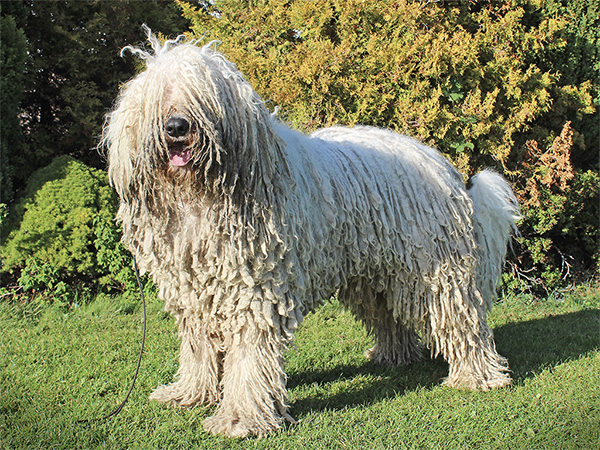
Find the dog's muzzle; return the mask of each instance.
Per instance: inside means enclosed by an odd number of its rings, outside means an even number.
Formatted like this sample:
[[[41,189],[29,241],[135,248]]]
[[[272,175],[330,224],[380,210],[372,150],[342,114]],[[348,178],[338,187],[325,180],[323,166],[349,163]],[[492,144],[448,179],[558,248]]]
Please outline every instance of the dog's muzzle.
[[[189,130],[190,126],[187,120],[183,118],[178,117],[174,117],[169,119],[165,127],[165,131],[170,137],[176,139],[186,135]]]
[[[192,152],[190,148],[186,146],[186,137],[190,130],[190,124],[185,118],[179,117],[172,117],[167,122],[165,126],[165,131],[168,137],[169,142],[169,160],[171,165],[178,167],[182,167],[188,164],[192,157]]]

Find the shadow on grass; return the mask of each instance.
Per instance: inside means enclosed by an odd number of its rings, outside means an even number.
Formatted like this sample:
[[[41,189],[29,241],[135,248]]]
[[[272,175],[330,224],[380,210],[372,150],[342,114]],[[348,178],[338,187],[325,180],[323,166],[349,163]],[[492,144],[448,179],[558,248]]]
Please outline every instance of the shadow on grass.
[[[428,389],[439,384],[447,374],[447,364],[440,357],[434,360],[428,359],[405,367],[387,368],[379,366],[367,361],[361,365],[340,366],[330,369],[319,369],[299,371],[290,374],[288,389],[306,392],[292,402],[292,412],[295,416],[302,417],[311,411],[336,410],[355,406],[375,404],[383,400],[422,388]],[[591,309],[572,313],[503,325],[494,330],[498,352],[508,359],[514,383],[518,383],[527,378],[531,378],[545,369],[579,357],[591,351],[600,349],[600,310]]]
[[[353,366],[341,366],[328,370],[313,370],[292,374],[288,381],[288,388],[293,389],[297,388],[305,392],[300,399],[291,402],[292,415],[301,417],[312,411],[333,410],[338,410],[350,407],[374,404],[389,398],[393,398],[421,388],[430,388],[440,383],[442,379],[447,373],[447,364],[441,358],[435,360],[427,359],[406,367],[390,368],[380,366],[368,361],[361,365]]]
[[[562,315],[554,315],[541,319],[506,324],[494,330],[496,343],[498,352],[508,359],[513,379],[517,382],[533,377],[548,367],[552,367],[564,362],[575,359],[588,352],[600,349],[600,309],[588,309]]]

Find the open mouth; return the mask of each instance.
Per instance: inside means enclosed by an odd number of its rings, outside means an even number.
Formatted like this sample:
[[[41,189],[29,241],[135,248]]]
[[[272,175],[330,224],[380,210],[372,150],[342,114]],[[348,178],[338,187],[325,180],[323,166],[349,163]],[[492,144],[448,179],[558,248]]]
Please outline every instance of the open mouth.
[[[188,164],[192,157],[192,152],[190,148],[186,148],[182,143],[175,143],[169,147],[169,161],[172,166],[179,167],[183,167]]]

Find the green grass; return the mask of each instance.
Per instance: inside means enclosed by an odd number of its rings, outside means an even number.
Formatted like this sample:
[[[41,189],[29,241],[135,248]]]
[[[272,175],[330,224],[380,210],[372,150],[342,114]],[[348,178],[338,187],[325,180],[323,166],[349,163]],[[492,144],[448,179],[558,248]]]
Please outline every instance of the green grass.
[[[539,303],[523,298],[504,299],[490,316],[499,352],[508,358],[515,383],[507,388],[484,393],[454,390],[439,385],[448,368],[442,360],[426,360],[408,367],[392,369],[375,366],[361,356],[371,343],[363,328],[333,302],[307,318],[288,357],[289,403],[298,422],[265,439],[232,440],[208,435],[202,428],[202,420],[211,414],[211,408],[172,409],[148,400],[148,395],[156,385],[170,381],[177,368],[178,341],[174,321],[161,311],[162,304],[154,298],[149,300],[147,345],[137,386],[124,410],[115,419],[87,428],[76,427],[75,420],[104,415],[121,402],[134,371],[141,337],[141,308],[124,299],[97,298],[92,304],[65,311],[59,308],[40,309],[0,302],[0,448],[14,449],[256,449],[400,449],[404,448],[481,449],[597,449],[600,445],[600,297],[596,284]]]

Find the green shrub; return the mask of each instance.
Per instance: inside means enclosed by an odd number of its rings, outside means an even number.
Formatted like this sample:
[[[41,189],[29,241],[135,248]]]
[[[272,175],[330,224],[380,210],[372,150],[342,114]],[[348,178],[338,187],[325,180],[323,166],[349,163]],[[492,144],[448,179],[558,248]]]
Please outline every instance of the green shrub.
[[[35,172],[29,180],[23,196],[16,204],[9,217],[11,230],[4,240],[0,254],[3,273],[12,275],[22,287],[29,291],[50,290],[55,295],[62,295],[68,287],[78,284],[96,285],[105,288],[126,288],[132,286],[134,280],[131,268],[131,258],[119,241],[120,232],[114,221],[118,202],[104,172],[89,167],[69,156],[62,156],[57,158],[48,166]]]
[[[584,276],[587,269],[597,270],[594,262],[600,260],[598,241],[600,236],[597,224],[600,213],[599,207],[600,195],[600,176],[594,170],[576,171],[571,162],[574,132],[568,121],[561,133],[548,148],[542,147],[535,141],[528,141],[515,188],[524,213],[521,225],[523,232],[519,239],[522,249],[519,258],[519,268],[514,268],[514,276],[525,286],[537,285],[548,292],[566,280],[577,281]],[[533,278],[527,276],[525,272],[534,273],[538,276]]]

